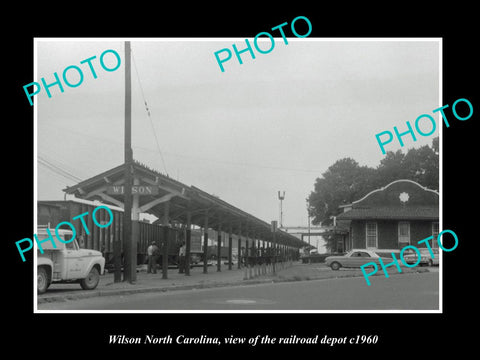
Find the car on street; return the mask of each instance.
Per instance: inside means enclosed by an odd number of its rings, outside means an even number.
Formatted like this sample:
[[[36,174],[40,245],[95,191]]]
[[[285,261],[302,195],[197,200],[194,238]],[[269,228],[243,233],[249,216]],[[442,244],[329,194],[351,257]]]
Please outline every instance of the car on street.
[[[416,265],[424,265],[428,266],[439,265],[439,252],[438,248],[430,248],[434,256],[433,259],[428,248],[418,248],[421,256],[419,263]],[[412,249],[406,249],[403,257],[404,261],[408,264],[416,264],[418,260],[418,255],[416,251]]]
[[[346,268],[358,268],[363,265],[369,262],[373,262],[379,265],[378,259],[381,258],[384,264],[390,263],[392,260],[392,258],[378,255],[375,251],[367,249],[353,249],[342,255],[328,256],[325,260],[326,265],[329,266],[333,270],[338,270],[343,267]]]
[[[237,261],[235,260],[233,260],[230,262],[232,266],[235,265],[237,265]],[[223,263],[225,265],[229,265],[229,263],[228,259],[226,260],[224,260]]]

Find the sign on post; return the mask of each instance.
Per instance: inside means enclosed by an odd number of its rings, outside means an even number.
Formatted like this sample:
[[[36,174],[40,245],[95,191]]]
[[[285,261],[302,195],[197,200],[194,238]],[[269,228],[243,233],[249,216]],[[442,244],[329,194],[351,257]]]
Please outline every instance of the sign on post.
[[[191,235],[191,247],[190,252],[193,253],[201,253],[202,251],[202,236],[200,233],[196,233],[192,232]]]
[[[150,185],[133,185],[132,188],[132,195],[138,194],[139,195],[157,195],[159,192],[158,186]],[[107,194],[110,195],[123,195],[124,193],[124,186],[122,185],[112,185],[107,187]]]

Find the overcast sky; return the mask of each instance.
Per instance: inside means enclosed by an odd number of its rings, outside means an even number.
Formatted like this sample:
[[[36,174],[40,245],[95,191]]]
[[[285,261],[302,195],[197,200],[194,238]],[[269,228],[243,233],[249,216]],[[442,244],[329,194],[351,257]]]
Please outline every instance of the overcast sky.
[[[194,185],[266,221],[279,220],[278,190],[285,191],[284,210],[284,226],[307,225],[306,200],[317,178],[338,159],[350,156],[362,165],[376,167],[383,156],[375,139],[375,134],[398,127],[406,130],[406,121],[413,123],[418,116],[441,106],[439,92],[439,43],[437,39],[390,41],[385,39],[340,41],[336,39],[288,39],[288,46],[279,37],[272,52],[251,58],[248,52],[242,54],[243,66],[234,57],[224,64],[225,72],[220,71],[213,52],[236,45],[243,50],[246,39],[191,40],[171,39],[145,40],[131,39],[135,68],[132,63],[132,145],[135,159],[188,185]],[[56,87],[51,88],[52,98],[48,98],[43,90],[35,98],[37,114],[37,149],[39,157],[81,179],[89,178],[124,163],[124,39],[101,40],[37,39],[37,82],[44,76],[47,83],[53,82],[53,72],[61,74],[68,65],[77,65],[84,70],[84,82],[76,88],[65,87],[64,94]],[[62,189],[77,183],[38,163],[38,200],[64,199]],[[122,56],[122,64],[117,71],[105,72],[98,62],[101,52],[111,48]],[[430,144],[437,132],[429,137],[418,136],[417,142],[406,136],[404,149]],[[149,106],[154,127],[165,163],[161,159],[145,107],[141,89]],[[96,55],[97,59],[93,61],[98,78],[93,79],[87,65],[79,62]],[[104,59],[111,67],[116,63],[110,53]],[[386,150],[398,150],[398,143],[387,145]],[[75,80],[72,70],[71,81]]]

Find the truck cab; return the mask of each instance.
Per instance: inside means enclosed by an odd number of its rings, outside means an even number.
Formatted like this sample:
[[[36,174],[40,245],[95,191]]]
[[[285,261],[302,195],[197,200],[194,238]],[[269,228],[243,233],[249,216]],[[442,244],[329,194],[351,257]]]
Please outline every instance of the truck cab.
[[[99,251],[88,249],[81,249],[78,244],[76,239],[71,240],[73,235],[71,230],[57,229],[58,235],[65,243],[57,240],[55,234],[55,229],[49,228],[48,230],[55,240],[55,248],[51,241],[46,241],[41,243],[42,253],[37,245],[37,294],[45,293],[51,283],[61,283],[78,282],[84,290],[91,290],[96,288],[100,279],[100,275],[104,273],[105,259]],[[37,236],[39,240],[48,239],[47,227],[39,227],[37,230]]]

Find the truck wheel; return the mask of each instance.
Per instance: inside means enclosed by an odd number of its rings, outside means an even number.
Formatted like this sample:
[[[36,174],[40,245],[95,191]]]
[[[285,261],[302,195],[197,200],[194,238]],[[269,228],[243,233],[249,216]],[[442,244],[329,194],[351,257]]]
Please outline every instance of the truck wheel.
[[[332,270],[339,270],[340,266],[341,267],[340,263],[336,262],[332,262],[330,266]]]
[[[49,284],[47,272],[45,268],[40,266],[37,270],[37,294],[41,294],[45,293],[47,289]]]
[[[98,284],[100,279],[100,275],[98,269],[95,267],[93,267],[90,272],[85,279],[81,279],[80,282],[82,289],[87,290],[92,290],[96,288]]]

